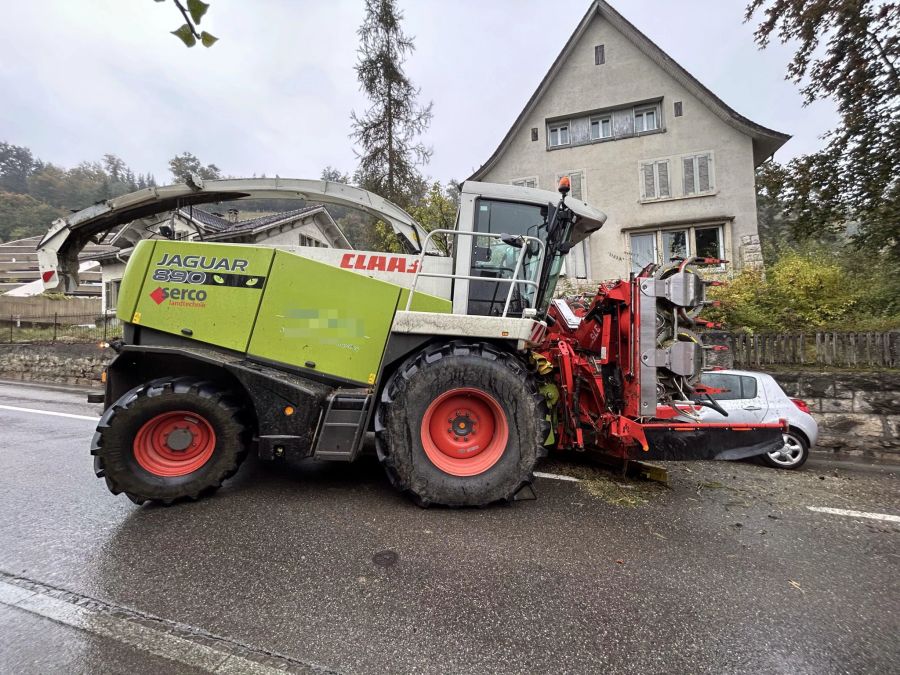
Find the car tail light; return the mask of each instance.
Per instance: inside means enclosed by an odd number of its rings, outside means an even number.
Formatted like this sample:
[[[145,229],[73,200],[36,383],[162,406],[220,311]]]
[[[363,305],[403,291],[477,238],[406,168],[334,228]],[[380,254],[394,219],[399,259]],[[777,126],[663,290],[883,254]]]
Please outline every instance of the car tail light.
[[[800,399],[792,398],[790,399],[799,410],[805,413],[809,414],[810,410],[808,404],[804,401]]]

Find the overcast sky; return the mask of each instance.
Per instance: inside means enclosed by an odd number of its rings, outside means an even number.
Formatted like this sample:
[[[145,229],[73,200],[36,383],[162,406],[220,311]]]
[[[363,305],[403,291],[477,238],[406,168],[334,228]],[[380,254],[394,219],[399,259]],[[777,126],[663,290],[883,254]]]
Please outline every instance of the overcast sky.
[[[202,27],[221,38],[215,47],[187,49],[169,32],[182,23],[174,4],[139,0],[42,0],[5,4],[0,30],[0,140],[30,147],[40,158],[69,167],[109,152],[121,156],[136,172],[152,171],[161,183],[171,182],[166,163],[175,154],[188,150],[233,176],[317,177],[327,164],[351,173],[356,163],[350,139],[350,111],[366,108],[354,72],[357,44],[356,31],[363,17],[361,0],[213,0]],[[440,180],[465,178],[491,155],[584,14],[589,0],[400,0],[407,32],[416,38],[416,51],[407,64],[407,72],[421,89],[421,100],[434,102],[434,120],[424,139],[435,151],[424,173]],[[752,41],[752,25],[742,23],[744,0],[620,0],[612,4],[651,39],[740,114],[794,137],[775,157],[781,161],[818,149],[819,136],[837,123],[833,105],[824,102],[804,108],[796,87],[783,79],[791,49],[776,45],[760,52]]]

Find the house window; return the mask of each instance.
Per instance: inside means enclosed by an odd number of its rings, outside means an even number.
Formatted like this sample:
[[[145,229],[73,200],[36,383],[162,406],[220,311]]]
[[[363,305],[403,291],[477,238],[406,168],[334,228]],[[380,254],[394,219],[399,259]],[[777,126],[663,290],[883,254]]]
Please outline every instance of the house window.
[[[715,187],[713,164],[713,157],[710,152],[696,155],[682,157],[683,181],[683,192],[685,196],[702,194],[714,191]]]
[[[567,145],[569,144],[569,125],[567,123],[550,126],[548,135],[549,141],[549,147],[557,147]]]
[[[679,117],[683,115],[683,102],[677,100],[674,104],[674,116]]]
[[[584,200],[584,172],[579,170],[559,174],[556,176],[557,182],[564,176],[568,176],[570,180],[570,196],[579,200]]]
[[[611,117],[606,117],[592,118],[590,124],[590,134],[591,140],[597,140],[612,137],[612,122]]]
[[[107,313],[115,313],[117,308],[119,291],[121,284],[121,280],[112,280],[104,283],[105,305],[105,309]]]
[[[640,133],[659,129],[659,119],[658,106],[651,106],[653,107],[637,108],[634,109],[634,127],[635,133]]]
[[[300,234],[299,238],[299,242],[301,246],[319,247],[327,247],[327,245],[319,240],[313,237],[306,235]]]
[[[538,184],[537,177],[531,177],[525,178],[518,179],[511,181],[511,184],[515,186],[531,188],[536,188]]]
[[[605,63],[605,47],[603,44],[595,46],[595,65],[601,65]]]
[[[650,263],[665,265],[694,256],[724,259],[725,254],[724,245],[724,228],[721,224],[710,226],[688,226],[677,228],[665,228],[629,234],[632,270],[636,274]]]
[[[659,161],[643,162],[640,165],[640,174],[641,196],[642,200],[650,200],[671,197],[669,160],[657,160]]]
[[[538,140],[538,128],[532,128],[531,131],[531,139],[533,142]]]
[[[724,259],[724,245],[721,226],[714,226],[712,227],[696,228],[695,233],[696,247],[697,255],[701,257]]]

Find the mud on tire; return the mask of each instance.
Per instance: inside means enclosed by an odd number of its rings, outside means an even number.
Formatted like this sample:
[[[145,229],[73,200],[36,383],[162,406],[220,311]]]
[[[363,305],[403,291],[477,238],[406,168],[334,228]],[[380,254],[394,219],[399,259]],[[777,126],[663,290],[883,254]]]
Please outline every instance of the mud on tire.
[[[489,344],[455,341],[430,347],[410,358],[393,374],[383,390],[375,422],[378,456],[394,486],[409,493],[419,505],[482,506],[501,500],[511,500],[519,489],[532,481],[535,463],[547,453],[544,444],[549,430],[546,401],[539,393],[533,376],[515,356]],[[481,425],[486,417],[495,419],[495,432],[483,452],[493,455],[472,458],[471,470],[465,468],[468,457],[458,461],[452,456],[449,461],[440,455],[428,432],[429,426],[434,434],[451,433],[454,424],[469,424],[470,418],[464,409],[456,420],[452,400],[467,401],[468,397],[474,398],[472,419]],[[445,414],[432,426],[422,423],[441,411]],[[449,396],[452,405],[449,409],[440,405]],[[447,440],[438,438],[438,445],[447,445]],[[500,444],[492,450],[490,443],[500,440]],[[474,434],[482,433],[474,426]]]
[[[217,489],[223,481],[234,475],[245,456],[248,438],[247,428],[241,420],[241,406],[228,392],[198,378],[180,377],[154,380],[130,390],[105,411],[98,424],[91,448],[96,476],[104,478],[112,494],[124,493],[136,504],[153,501],[169,504],[182,499],[197,499]],[[205,452],[196,452],[195,460],[181,468],[166,469],[165,457],[151,456],[148,461],[147,444],[154,453],[152,436],[165,432],[160,425],[174,418],[174,428],[178,426],[176,413],[185,413],[186,424],[208,432],[203,439],[209,443]],[[162,449],[168,455],[173,455],[165,445]]]

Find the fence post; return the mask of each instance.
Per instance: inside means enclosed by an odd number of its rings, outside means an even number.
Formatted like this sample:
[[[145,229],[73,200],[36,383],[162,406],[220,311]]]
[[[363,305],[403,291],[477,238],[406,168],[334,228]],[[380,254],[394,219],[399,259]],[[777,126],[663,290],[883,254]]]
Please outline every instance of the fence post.
[[[10,322],[9,337],[9,341],[11,345],[13,342],[13,315],[10,315]]]
[[[54,321],[53,341],[54,343],[57,339],[58,329],[58,313],[54,313]]]
[[[102,320],[103,324],[103,341],[105,344],[107,340],[108,318],[108,317],[104,314],[101,320]]]

